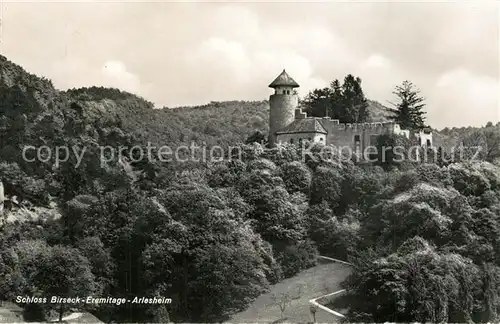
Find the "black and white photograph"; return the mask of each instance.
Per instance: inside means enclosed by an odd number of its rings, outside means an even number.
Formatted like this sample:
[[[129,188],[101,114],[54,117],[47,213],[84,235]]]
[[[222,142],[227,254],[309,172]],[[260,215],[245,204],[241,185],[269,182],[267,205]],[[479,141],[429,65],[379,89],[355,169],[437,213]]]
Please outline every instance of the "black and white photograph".
[[[229,324],[404,323],[500,323],[500,0],[414,1],[258,1],[0,0],[0,323],[225,323]]]

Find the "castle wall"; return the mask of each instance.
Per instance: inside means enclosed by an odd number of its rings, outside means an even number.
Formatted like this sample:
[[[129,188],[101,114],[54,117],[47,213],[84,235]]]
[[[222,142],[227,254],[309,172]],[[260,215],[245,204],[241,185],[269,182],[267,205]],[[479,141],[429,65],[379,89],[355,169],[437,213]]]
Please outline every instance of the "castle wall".
[[[376,138],[383,134],[389,134],[393,133],[409,137],[409,132],[405,130],[401,130],[398,124],[390,122],[382,123],[368,123],[346,124],[341,124],[336,120],[326,118],[319,120],[328,133],[326,140],[327,145],[333,145],[337,147],[348,147],[355,151],[364,151],[367,147],[376,145]]]
[[[432,133],[428,132],[420,131],[417,136],[418,137],[420,138],[420,145],[423,146],[433,146],[433,142]]]
[[[325,143],[326,141],[326,134],[310,133],[290,133],[288,134],[281,134],[277,135],[277,143],[281,142],[282,143],[293,143],[297,144],[302,138],[302,140],[306,140],[314,142],[318,142]]]
[[[276,132],[282,129],[286,126],[293,122],[295,118],[295,110],[298,105],[298,95],[274,94],[270,96],[270,115],[269,122],[270,120],[269,129],[269,143],[271,147],[275,145],[276,141]]]
[[[271,112],[270,121],[270,142],[273,146],[279,142],[284,142],[297,144],[302,140],[308,140],[336,147],[346,153],[349,149],[350,152],[359,154],[370,153],[367,148],[376,146],[378,136],[385,134],[395,134],[404,136],[410,138],[410,131],[401,129],[399,124],[392,122],[341,124],[338,119],[332,119],[328,117],[316,118],[326,130],[328,134],[319,134],[315,132],[307,133],[297,133],[281,134],[277,135],[276,132],[284,128],[296,119],[310,118],[297,107],[298,103],[298,98],[293,95],[289,95],[275,94],[270,97]],[[421,145],[432,145],[432,132],[426,132],[422,131],[416,134],[412,133],[421,140]]]

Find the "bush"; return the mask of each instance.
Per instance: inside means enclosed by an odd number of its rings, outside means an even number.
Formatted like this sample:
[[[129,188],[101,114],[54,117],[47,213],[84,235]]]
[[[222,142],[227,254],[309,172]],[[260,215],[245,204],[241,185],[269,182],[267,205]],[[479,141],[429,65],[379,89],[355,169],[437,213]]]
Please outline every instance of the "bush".
[[[286,163],[280,167],[280,174],[285,184],[286,188],[289,193],[300,192],[308,194],[311,183],[312,178],[310,170],[305,165],[297,161]]]
[[[312,242],[308,240],[305,240],[293,245],[286,246],[283,251],[278,253],[278,260],[282,268],[283,274],[286,279],[293,276],[302,270],[309,268],[316,265],[316,261],[318,253],[316,248]]]

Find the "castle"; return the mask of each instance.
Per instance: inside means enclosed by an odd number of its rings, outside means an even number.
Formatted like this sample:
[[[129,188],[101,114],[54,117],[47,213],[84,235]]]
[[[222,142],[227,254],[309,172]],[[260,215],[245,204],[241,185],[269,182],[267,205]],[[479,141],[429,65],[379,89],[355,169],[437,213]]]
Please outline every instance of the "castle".
[[[396,134],[409,138],[414,135],[422,146],[432,146],[432,133],[428,130],[416,132],[401,129],[399,124],[393,122],[373,123],[357,123],[349,124],[339,123],[339,120],[328,117],[309,117],[298,106],[298,97],[295,90],[299,85],[284,71],[268,86],[276,91],[270,96],[269,139],[269,145],[273,147],[280,143],[298,143],[304,140],[322,143],[339,147],[349,147],[354,152],[363,152],[367,146],[375,146],[377,137],[383,134]]]

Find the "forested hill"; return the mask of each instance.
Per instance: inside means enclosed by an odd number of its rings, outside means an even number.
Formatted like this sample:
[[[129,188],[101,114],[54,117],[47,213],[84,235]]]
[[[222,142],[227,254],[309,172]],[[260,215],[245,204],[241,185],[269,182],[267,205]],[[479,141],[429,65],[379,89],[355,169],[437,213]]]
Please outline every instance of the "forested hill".
[[[157,145],[174,145],[194,141],[211,145],[228,145],[244,142],[250,134],[256,131],[267,134],[268,128],[269,104],[267,100],[257,101],[243,101],[211,102],[201,106],[155,109],[153,103],[133,94],[113,88],[91,87],[59,91],[53,87],[52,82],[48,79],[31,74],[18,65],[7,60],[4,56],[0,56],[0,87],[1,93],[0,112],[2,116],[0,120],[0,128],[6,117],[17,115],[19,120],[24,114],[31,122],[51,119],[60,126],[64,123],[64,112],[81,114],[86,124],[110,125],[115,124],[123,131],[143,141],[149,141]],[[368,100],[369,120],[375,122],[386,121],[390,113],[385,106],[376,101]],[[471,127],[453,132],[447,131],[436,136],[437,142],[455,143],[459,137],[476,129]]]
[[[164,143],[175,142],[188,142],[193,141],[204,142],[208,144],[229,145],[244,142],[249,135],[256,131],[268,133],[269,101],[237,101],[217,102],[213,101],[205,105],[193,107],[166,108],[155,111],[150,120],[146,120],[148,129],[146,131],[154,142],[159,141]],[[371,100],[369,108],[372,113],[373,121],[383,121],[388,114],[384,106]]]
[[[133,94],[116,89],[93,87],[60,91],[55,88],[49,79],[31,74],[5,57],[0,55],[0,155],[4,161],[14,163],[24,172],[37,178],[47,177],[47,173],[53,173],[53,158],[46,163],[26,163],[21,156],[22,148],[26,145],[41,146],[46,145],[54,147],[63,143],[79,146],[91,146],[97,151],[97,145],[127,146],[137,143],[143,144],[150,142],[154,145],[169,145],[173,147],[182,143],[187,144],[195,142],[199,145],[214,145],[227,146],[245,142],[252,133],[258,131],[266,135],[268,130],[269,105],[267,101],[242,101],[212,102],[202,106],[173,108],[155,109],[153,103]],[[435,132],[435,144],[450,146],[473,133],[472,142],[482,141],[481,137],[474,134],[479,129],[470,127],[459,129],[445,129],[441,133]],[[372,121],[384,121],[389,113],[386,107],[377,102],[368,100],[369,109]],[[25,183],[26,190],[32,187]],[[58,183],[51,179],[48,183]],[[58,179],[63,182],[71,179]]]
[[[489,158],[500,156],[499,133],[493,124],[470,140],[488,140],[488,155],[476,164],[466,160],[467,156],[427,163],[419,159],[396,162],[391,159],[365,164],[333,154],[326,157],[319,142],[306,155],[299,146],[287,145],[281,150],[269,149],[257,143],[238,145],[256,130],[266,131],[269,105],[265,102],[214,102],[201,107],[156,110],[146,99],[119,90],[94,87],[65,91],[57,91],[49,80],[28,73],[0,56],[0,177],[5,190],[0,197],[5,208],[0,215],[0,300],[13,301],[16,296],[106,296],[129,299],[139,296],[163,296],[172,298],[172,304],[77,305],[105,322],[222,322],[244,309],[270,286],[315,264],[318,252],[355,262],[354,274],[347,283],[350,322],[443,322],[498,321],[500,306],[500,168]],[[237,144],[241,155],[236,159],[200,161],[161,160],[159,155],[134,159],[134,152],[124,151],[122,159],[101,148],[136,147],[147,153],[146,141],[173,146],[195,140],[197,144]],[[55,311],[62,318],[69,305],[20,303],[25,321],[47,322]],[[59,164],[53,154],[56,148],[71,149]],[[36,155],[33,149],[23,156],[24,147],[47,148]],[[387,136],[391,144],[403,139]]]

